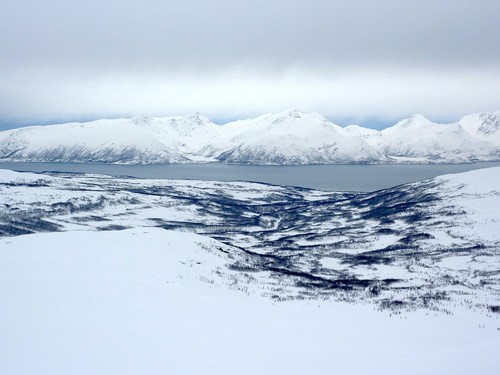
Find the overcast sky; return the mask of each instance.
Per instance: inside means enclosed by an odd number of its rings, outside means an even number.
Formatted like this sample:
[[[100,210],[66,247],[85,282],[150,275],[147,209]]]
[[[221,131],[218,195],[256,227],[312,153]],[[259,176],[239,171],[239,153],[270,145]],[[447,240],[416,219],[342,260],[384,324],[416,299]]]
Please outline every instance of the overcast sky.
[[[339,124],[357,123],[381,127],[413,113],[421,113],[435,121],[453,121],[468,113],[500,110],[500,1],[496,0],[350,0],[346,1],[300,0],[171,0],[167,1],[103,0],[0,0],[0,129],[29,124],[133,116],[137,114],[164,116],[200,112],[217,122],[291,109],[318,112]]]

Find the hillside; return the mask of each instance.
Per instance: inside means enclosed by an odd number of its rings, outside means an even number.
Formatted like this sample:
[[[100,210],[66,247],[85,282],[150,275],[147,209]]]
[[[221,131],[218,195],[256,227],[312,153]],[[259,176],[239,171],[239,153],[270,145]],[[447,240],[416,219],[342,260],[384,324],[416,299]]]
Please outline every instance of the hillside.
[[[421,115],[415,115],[381,131],[351,125],[344,128],[334,124],[318,114],[295,111],[264,115],[253,119],[235,121],[219,126],[199,114],[161,118],[142,116],[130,119],[100,120],[92,122],[30,127],[0,132],[0,160],[11,161],[142,164],[181,163],[222,163],[264,165],[383,163],[463,163],[500,160],[500,117],[499,113],[470,115],[453,124],[435,124]]]

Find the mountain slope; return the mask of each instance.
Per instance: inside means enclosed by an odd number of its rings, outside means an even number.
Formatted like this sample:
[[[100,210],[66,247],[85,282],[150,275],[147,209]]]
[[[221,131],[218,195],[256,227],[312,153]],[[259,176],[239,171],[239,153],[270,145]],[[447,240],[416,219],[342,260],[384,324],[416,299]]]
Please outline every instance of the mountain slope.
[[[422,160],[437,162],[468,162],[478,160],[494,160],[498,158],[498,151],[494,146],[483,139],[475,138],[463,129],[459,123],[449,124],[434,124],[422,115],[415,115],[407,119],[401,121],[392,127],[382,130],[379,137],[369,137],[366,141],[382,153],[390,157],[420,158]]]
[[[255,119],[229,123],[223,126],[221,136],[216,142],[216,148],[220,150],[217,154],[217,160],[225,162],[247,164],[310,164],[376,162],[381,160],[382,156],[362,140],[346,136],[341,128],[315,113],[305,113],[297,111],[289,111],[280,113],[263,115]]]
[[[191,154],[196,159],[199,153],[199,149],[203,147],[205,139],[213,137],[217,134],[217,126],[202,116],[196,114],[186,117],[152,118],[145,116],[137,117],[130,119],[100,120],[87,123],[74,123],[59,125],[41,126],[17,129],[0,133],[0,154],[3,159],[22,161],[87,162],[126,163],[176,163],[191,162]]]
[[[382,313],[363,303],[339,302],[328,300],[278,302],[255,294],[255,272],[243,280],[241,289],[234,285],[234,276],[242,272],[228,269],[225,265],[234,249],[205,237],[153,228],[138,228],[124,231],[47,233],[0,239],[0,323],[2,327],[0,361],[4,373],[29,375],[140,374],[158,375],[171,374],[265,374],[271,372],[277,375],[320,374],[433,374],[438,363],[440,373],[459,374],[479,373],[489,375],[498,374],[498,319],[455,308],[452,315],[416,312]]]
[[[496,112],[492,114],[488,113],[480,113],[466,116],[459,121],[460,125],[470,134],[480,139],[488,141],[492,143],[496,146],[500,148],[500,112]]]
[[[130,119],[102,120],[84,123],[29,127],[0,132],[0,160],[12,161],[128,163],[133,164],[213,162],[245,164],[282,164],[383,163],[414,162],[427,163],[466,162],[500,160],[500,114],[481,114],[466,116],[457,124],[435,124],[420,115],[415,115],[381,131],[351,125],[345,128],[337,126],[318,114],[295,111],[286,111],[281,113],[267,114],[256,118],[217,125],[200,115],[154,118],[143,116]]]

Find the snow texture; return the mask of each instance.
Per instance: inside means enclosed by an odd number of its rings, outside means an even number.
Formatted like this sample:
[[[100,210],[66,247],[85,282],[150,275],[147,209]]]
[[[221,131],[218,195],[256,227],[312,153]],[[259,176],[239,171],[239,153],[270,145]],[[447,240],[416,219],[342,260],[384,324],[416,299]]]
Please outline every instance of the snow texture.
[[[265,165],[359,163],[456,163],[500,160],[500,115],[496,113],[484,113],[467,116],[455,124],[435,124],[421,115],[414,115],[381,132],[352,125],[343,128],[332,123],[317,113],[307,113],[296,111],[286,111],[281,113],[267,114],[254,119],[237,121],[218,126],[199,114],[162,118],[140,116],[129,119],[99,120],[94,122],[30,127],[0,132],[0,161],[76,162],[81,163],[89,162],[135,164],[173,163],[206,163],[210,162]]]
[[[163,374],[167,373],[242,374],[264,373],[287,374],[340,374],[363,373],[380,374],[469,373],[497,374],[500,369],[496,358],[500,341],[500,168],[488,168],[404,185],[371,193],[330,193],[298,188],[239,182],[145,180],[94,175],[21,173],[0,169],[0,361],[2,372],[16,374]]]
[[[461,311],[453,316],[417,312],[400,316],[374,311],[370,306],[324,301],[303,301],[277,302],[232,288],[225,279],[236,273],[225,268],[227,246],[203,237],[155,228],[139,228],[124,231],[48,233],[1,239],[0,285],[1,309],[0,361],[3,373],[10,374],[176,374],[196,373],[211,374],[250,374],[261,373],[288,374],[348,374],[352,373],[395,374],[449,373],[458,374],[494,374],[498,372],[497,352],[500,339],[497,330],[498,320],[485,319],[470,311]]]

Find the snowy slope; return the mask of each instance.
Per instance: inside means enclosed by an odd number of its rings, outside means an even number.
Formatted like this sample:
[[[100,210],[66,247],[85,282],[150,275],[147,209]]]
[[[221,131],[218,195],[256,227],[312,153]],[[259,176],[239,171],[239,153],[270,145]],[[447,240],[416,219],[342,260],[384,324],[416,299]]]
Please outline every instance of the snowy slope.
[[[475,138],[463,129],[459,123],[451,124],[434,124],[422,115],[415,115],[407,119],[400,121],[395,125],[380,132],[380,137],[369,137],[366,141],[382,153],[390,157],[416,158],[424,161],[443,162],[467,162],[481,160],[498,160],[498,149],[483,139]]]
[[[389,374],[412,374],[433,373],[438,366],[440,373],[467,374],[473,373],[496,374],[499,368],[496,359],[500,338],[497,331],[498,320],[478,316],[469,311],[459,311],[454,316],[417,313],[391,316],[374,310],[367,306],[318,300],[313,303],[294,301],[278,303],[255,295],[251,289],[259,286],[251,283],[249,293],[231,288],[231,275],[237,273],[224,267],[227,256],[228,247],[204,237],[152,228],[139,228],[120,232],[73,232],[30,235],[0,240],[0,328],[0,362],[3,373],[28,375],[97,374],[250,374],[271,372],[275,374],[350,374],[354,373]]]
[[[146,180],[77,175],[43,175],[0,170],[0,369],[9,374],[238,374],[270,373],[277,374],[435,374],[499,374],[500,318],[500,168],[489,168],[400,186],[367,194],[343,194],[239,182]]]
[[[235,183],[202,181],[146,180],[97,176],[66,175],[54,176],[0,171],[0,236],[15,236],[40,232],[69,231],[106,231],[150,226],[193,232],[211,237],[239,250],[233,254],[232,268],[248,272],[267,286],[266,296],[276,295],[281,299],[311,298],[346,299],[369,301],[381,308],[431,308],[445,311],[453,306],[470,307],[484,314],[500,305],[499,257],[500,235],[497,228],[500,221],[500,168],[490,168],[403,185],[370,193],[336,193],[242,182]]]
[[[460,125],[468,132],[472,135],[478,138],[492,143],[500,149],[500,112],[496,112],[492,114],[488,113],[480,113],[466,116],[459,121]]]
[[[295,111],[288,111],[280,113],[263,115],[255,119],[232,122],[223,126],[220,138],[215,141],[215,148],[224,151],[218,152],[217,159],[224,162],[250,164],[307,164],[376,162],[381,160],[382,156],[362,140],[347,136],[343,132],[342,128],[330,122],[318,114]]]
[[[136,117],[131,119],[102,120],[85,123],[77,123],[16,129],[0,133],[0,153],[3,159],[25,161],[103,162],[120,163],[176,163],[191,162],[191,156],[196,161],[199,157],[199,151],[204,145],[205,139],[213,137],[217,134],[218,127],[202,116],[196,114],[186,117],[152,118],[145,116]]]
[[[458,123],[450,124],[434,124],[421,115],[416,115],[380,132],[354,125],[342,129],[318,114],[295,111],[287,111],[279,113],[268,114],[252,119],[236,121],[222,125],[215,125],[199,114],[181,117],[154,118],[142,116],[131,119],[101,120],[92,122],[22,128],[0,132],[0,160],[13,161],[91,162],[118,163],[183,163],[214,162],[248,164],[283,164],[376,163],[418,162],[423,163],[466,162],[500,160],[500,116],[496,114],[482,114],[467,116]]]
[[[361,126],[357,125],[349,125],[344,128],[343,127],[344,132],[353,137],[366,139],[377,138],[380,136],[380,132],[374,129],[365,128]]]
[[[447,232],[452,236],[458,238],[464,238],[468,240],[475,240],[496,243],[500,252],[500,168],[496,167],[476,170],[464,173],[454,174],[441,176],[434,179],[437,183],[441,205],[450,205],[454,204],[464,213],[455,218],[454,226]]]

